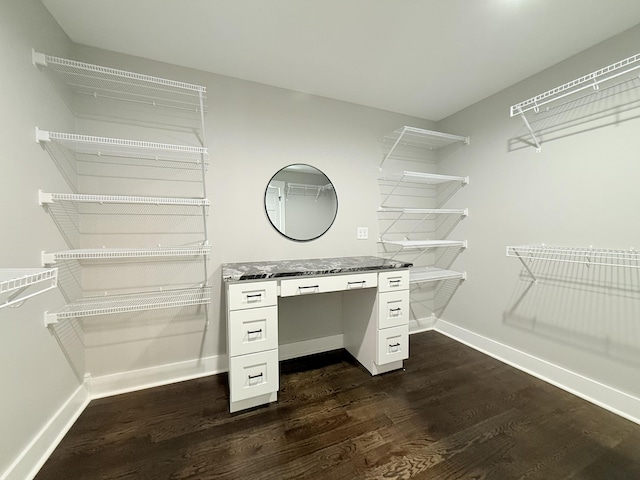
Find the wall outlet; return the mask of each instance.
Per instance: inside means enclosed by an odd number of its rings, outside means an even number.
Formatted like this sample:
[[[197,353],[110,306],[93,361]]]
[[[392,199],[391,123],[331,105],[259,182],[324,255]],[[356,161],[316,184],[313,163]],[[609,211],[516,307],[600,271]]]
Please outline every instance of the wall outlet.
[[[361,240],[365,240],[368,239],[368,227],[357,227],[357,239]]]

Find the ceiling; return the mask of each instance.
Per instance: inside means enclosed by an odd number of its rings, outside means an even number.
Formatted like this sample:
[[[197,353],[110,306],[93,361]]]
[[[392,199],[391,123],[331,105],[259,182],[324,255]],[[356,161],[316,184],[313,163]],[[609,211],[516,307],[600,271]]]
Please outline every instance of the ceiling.
[[[437,121],[631,27],[640,23],[640,1],[634,0],[162,0],[41,0],[73,42],[293,90],[383,109]],[[575,72],[577,77],[590,72]]]

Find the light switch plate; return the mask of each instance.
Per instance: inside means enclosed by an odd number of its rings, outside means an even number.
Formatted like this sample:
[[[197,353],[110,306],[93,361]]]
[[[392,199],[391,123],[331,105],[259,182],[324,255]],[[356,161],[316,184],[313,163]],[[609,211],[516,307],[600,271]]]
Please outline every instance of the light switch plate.
[[[357,239],[361,240],[365,240],[368,239],[368,227],[357,227]]]

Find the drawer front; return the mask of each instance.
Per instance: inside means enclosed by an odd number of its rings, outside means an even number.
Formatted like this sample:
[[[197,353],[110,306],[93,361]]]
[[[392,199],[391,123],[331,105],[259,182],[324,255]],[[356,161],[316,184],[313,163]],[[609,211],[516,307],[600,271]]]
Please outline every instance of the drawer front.
[[[381,329],[408,324],[409,320],[409,290],[402,290],[391,292],[379,293],[378,298],[378,328]]]
[[[363,273],[331,276],[311,277],[305,277],[303,276],[285,280],[281,280],[280,284],[281,288],[281,296],[297,296],[311,294],[368,288],[377,286],[377,274],[374,272]]]
[[[381,365],[409,358],[408,333],[408,325],[404,325],[383,329],[377,331],[377,341],[376,364]]]
[[[278,391],[279,385],[278,349],[268,351],[234,357],[230,357],[229,364],[230,401],[234,402]]]
[[[379,292],[388,292],[392,291],[405,290],[409,289],[410,274],[408,268],[403,270],[399,270],[380,272],[379,275]]]
[[[229,333],[229,356],[234,356],[260,352],[277,348],[278,346],[278,331],[277,306],[231,311],[229,314],[229,321],[228,325]]]
[[[228,306],[229,310],[237,310],[260,307],[277,305],[277,281],[268,281],[266,282],[253,282],[228,284]]]

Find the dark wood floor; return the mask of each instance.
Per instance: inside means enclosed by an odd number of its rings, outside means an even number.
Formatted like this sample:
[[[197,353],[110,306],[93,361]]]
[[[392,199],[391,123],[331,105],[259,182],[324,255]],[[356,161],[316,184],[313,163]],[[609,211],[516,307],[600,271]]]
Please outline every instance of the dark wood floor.
[[[37,480],[128,479],[350,479],[640,479],[640,426],[617,416],[488,357],[433,331],[410,336],[411,358],[405,362],[406,369],[373,378],[342,350],[282,363],[280,402],[244,413],[228,414],[227,375],[219,375],[94,401],[87,408],[37,476]]]

